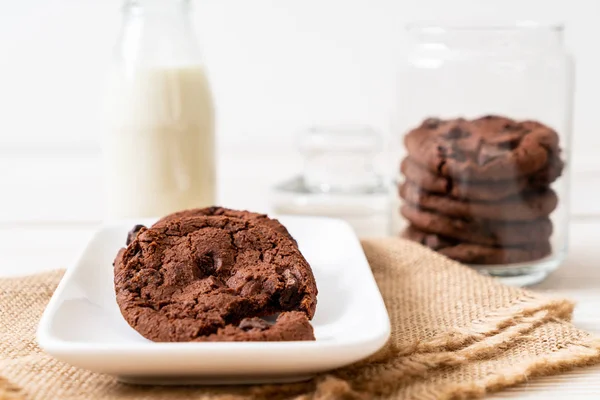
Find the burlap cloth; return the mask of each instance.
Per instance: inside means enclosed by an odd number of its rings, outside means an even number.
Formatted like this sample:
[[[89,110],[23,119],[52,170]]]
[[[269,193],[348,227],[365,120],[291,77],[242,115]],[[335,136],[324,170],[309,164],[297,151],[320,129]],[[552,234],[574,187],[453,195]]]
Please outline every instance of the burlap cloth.
[[[554,374],[575,367],[600,362],[600,342],[589,334],[569,324],[574,305],[568,300],[550,297],[529,291],[508,287],[415,244],[396,239],[364,240],[363,246],[387,306],[392,326],[392,336],[388,345],[371,359],[318,377],[308,382],[293,384],[232,387],[145,387],[122,384],[112,377],[84,371],[59,362],[44,354],[37,346],[34,337],[37,323],[63,272],[58,271],[27,277],[0,280],[0,399],[228,399],[371,399],[375,398],[404,399],[459,399],[477,397],[524,381],[536,376]]]

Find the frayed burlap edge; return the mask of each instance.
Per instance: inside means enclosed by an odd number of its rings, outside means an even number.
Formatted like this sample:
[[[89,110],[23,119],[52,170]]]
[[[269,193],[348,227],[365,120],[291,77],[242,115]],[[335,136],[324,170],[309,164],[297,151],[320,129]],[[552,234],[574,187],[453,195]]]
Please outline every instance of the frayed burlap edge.
[[[345,368],[339,371],[338,376],[349,379],[360,369],[369,369],[369,375],[377,377],[377,385],[370,385],[368,379],[364,386],[357,382],[364,390],[377,391],[377,386],[391,374],[390,380],[395,382],[401,380],[406,382],[416,378],[421,378],[433,370],[447,366],[455,367],[465,364],[474,359],[489,358],[501,352],[509,346],[535,328],[546,322],[557,319],[562,319],[566,315],[570,315],[573,309],[573,303],[565,300],[557,300],[551,303],[540,302],[534,306],[522,310],[520,315],[508,315],[514,307],[510,307],[503,312],[497,312],[498,319],[485,324],[475,324],[472,330],[458,330],[456,335],[449,334],[444,337],[438,337],[401,348],[395,348],[388,343],[385,347],[373,356],[350,367]],[[393,371],[389,371],[391,366],[395,367]]]
[[[22,396],[19,393],[20,389],[16,387],[9,382],[0,376],[0,400],[23,400]]]
[[[532,378],[552,375],[569,371],[581,367],[589,366],[600,362],[600,340],[595,339],[586,342],[570,344],[565,348],[556,351],[527,364],[512,366],[505,370],[500,370],[495,374],[478,381],[465,384],[455,384],[439,387],[438,390],[432,391],[430,397],[424,397],[423,400],[446,400],[476,398],[482,397],[490,393],[499,391],[508,387],[517,385],[525,382]]]
[[[402,354],[415,353],[430,353],[442,351],[457,351],[464,347],[491,337],[495,337],[498,344],[511,340],[528,330],[542,323],[552,319],[558,319],[566,321],[570,320],[574,309],[574,303],[564,299],[541,300],[537,298],[523,297],[508,307],[490,314],[484,321],[474,321],[470,328],[456,329],[449,331],[438,337],[417,343],[401,352]]]
[[[515,366],[502,370],[481,380],[472,382],[451,384],[432,388],[426,392],[419,392],[418,399],[423,400],[448,400],[478,398],[497,391],[526,382],[531,378],[563,373],[577,368],[592,365],[600,362],[600,340],[593,340],[580,343],[573,343],[564,348],[537,359],[533,362]],[[330,375],[319,378],[315,388],[314,394],[305,394],[295,397],[294,400],[327,400],[331,399],[360,400],[372,399],[374,394],[380,398],[393,392],[398,385],[398,379],[402,379],[402,375],[396,376],[393,372],[382,381],[378,381],[378,393],[361,391],[354,388],[346,380]],[[385,390],[386,386],[390,390]]]

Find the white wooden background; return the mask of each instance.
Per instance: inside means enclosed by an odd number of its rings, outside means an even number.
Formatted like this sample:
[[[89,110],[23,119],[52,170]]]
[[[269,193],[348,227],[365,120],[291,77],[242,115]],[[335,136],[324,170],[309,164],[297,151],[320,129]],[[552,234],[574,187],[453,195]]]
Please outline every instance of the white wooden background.
[[[600,185],[600,161],[595,153],[600,149],[600,137],[597,133],[597,95],[600,91],[600,54],[597,50],[600,33],[600,0],[428,0],[416,1],[402,0],[196,0],[193,17],[202,43],[217,101],[220,168],[220,201],[228,205],[264,209],[267,203],[265,193],[272,184],[298,171],[300,162],[292,147],[294,133],[312,123],[368,123],[391,135],[389,125],[397,64],[405,41],[402,27],[407,21],[445,19],[488,19],[562,21],[567,25],[566,42],[577,58],[574,157],[570,162],[573,178],[573,212],[577,215],[600,215],[600,204],[587,190]],[[0,201],[0,221],[98,221],[102,214],[98,140],[101,122],[98,110],[105,73],[120,25],[120,0],[0,0],[0,181],[4,184]],[[237,169],[235,159],[245,166]]]
[[[403,24],[410,20],[465,19],[485,17],[566,22],[566,41],[577,60],[574,156],[570,163],[573,178],[572,193],[571,256],[563,268],[538,288],[566,294],[579,302],[574,321],[580,326],[600,334],[600,254],[597,242],[600,232],[600,137],[597,126],[600,60],[598,41],[600,37],[600,1],[592,0],[197,0],[194,15],[216,96],[219,116],[219,201],[227,206],[269,211],[268,187],[300,170],[301,162],[293,150],[293,134],[306,125],[317,123],[369,123],[391,136],[389,124],[397,62],[403,51]],[[99,136],[100,119],[98,111],[103,79],[120,23],[120,0],[0,0],[0,275],[13,275],[67,266],[87,240],[102,217]],[[501,394],[497,398],[555,399],[562,398],[600,398],[600,368],[592,368],[568,375],[538,380]]]

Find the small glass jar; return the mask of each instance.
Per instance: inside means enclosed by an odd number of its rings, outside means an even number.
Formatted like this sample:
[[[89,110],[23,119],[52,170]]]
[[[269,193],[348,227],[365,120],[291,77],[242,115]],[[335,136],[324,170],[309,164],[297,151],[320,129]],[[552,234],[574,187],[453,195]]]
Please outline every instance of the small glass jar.
[[[381,173],[378,162],[383,151],[383,136],[377,131],[367,126],[354,126],[328,126],[314,127],[301,132],[298,138],[298,151],[303,158],[304,169],[301,174],[277,185],[273,189],[271,205],[274,212],[278,214],[334,217],[342,219],[349,223],[360,237],[389,236],[391,226],[389,186]]]
[[[407,56],[399,77],[397,106],[394,119],[395,130],[403,143],[397,151],[399,205],[394,224],[395,232],[477,269],[516,285],[527,285],[541,281],[566,257],[569,210],[569,178],[568,173],[572,126],[573,62],[563,43],[563,26],[532,23],[481,26],[413,24],[407,27],[409,41]]]

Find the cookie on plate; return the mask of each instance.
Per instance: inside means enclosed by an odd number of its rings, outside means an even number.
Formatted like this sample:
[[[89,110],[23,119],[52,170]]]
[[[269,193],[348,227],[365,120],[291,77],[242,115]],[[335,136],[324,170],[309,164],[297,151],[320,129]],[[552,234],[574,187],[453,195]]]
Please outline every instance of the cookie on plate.
[[[450,258],[463,263],[483,265],[520,263],[537,260],[543,258],[551,253],[551,247],[548,241],[524,247],[495,247],[478,244],[462,242],[431,233],[421,231],[414,227],[410,226],[401,233],[402,237],[422,244]]]
[[[448,216],[460,218],[476,218],[507,221],[530,221],[547,216],[557,207],[558,199],[555,192],[550,189],[540,192],[534,192],[526,193],[496,202],[486,202],[459,200],[430,193],[420,190],[418,186],[410,182],[405,182],[399,186],[400,197],[409,203],[420,208]]]
[[[275,340],[315,340],[311,329],[306,328],[316,309],[317,288],[311,268],[291,239],[260,223],[221,215],[185,217],[162,222],[150,228],[141,228],[132,242],[118,253],[115,262],[115,288],[118,304],[124,317],[130,325],[146,338],[156,341]],[[276,323],[258,327],[256,318],[270,316],[282,312]]]

